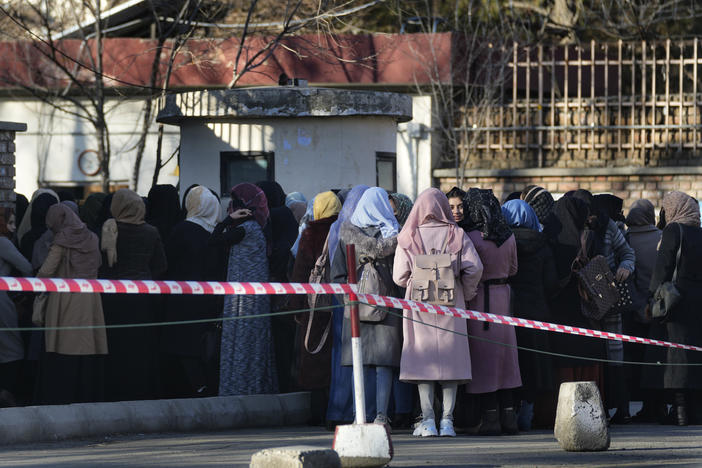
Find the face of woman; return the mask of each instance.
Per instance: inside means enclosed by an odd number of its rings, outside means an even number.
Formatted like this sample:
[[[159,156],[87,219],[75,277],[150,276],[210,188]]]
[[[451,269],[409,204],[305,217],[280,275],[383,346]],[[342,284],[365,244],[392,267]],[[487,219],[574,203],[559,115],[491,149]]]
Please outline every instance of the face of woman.
[[[7,229],[10,233],[14,233],[16,230],[16,219],[14,214],[12,214],[7,222]]]
[[[461,198],[455,197],[451,197],[453,198],[449,198],[449,203],[454,220],[456,223],[461,222],[464,218],[463,207],[463,203]]]
[[[391,198],[389,198],[389,202],[391,207],[393,211],[393,213],[397,218],[397,208],[395,203],[393,199]]]

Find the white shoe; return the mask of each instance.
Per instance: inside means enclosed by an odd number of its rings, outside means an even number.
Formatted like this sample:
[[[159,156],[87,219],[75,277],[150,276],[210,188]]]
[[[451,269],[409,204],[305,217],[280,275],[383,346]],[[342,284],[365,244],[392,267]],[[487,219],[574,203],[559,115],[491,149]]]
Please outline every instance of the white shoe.
[[[453,425],[453,421],[450,419],[442,419],[440,422],[440,437],[455,437],[456,435]]]
[[[419,436],[424,437],[434,437],[438,436],[438,433],[436,427],[435,421],[433,419],[429,419],[421,422],[421,424],[414,430],[413,435],[419,437]]]
[[[390,420],[386,415],[382,413],[378,413],[374,421],[373,422],[374,424],[389,425],[390,421]]]

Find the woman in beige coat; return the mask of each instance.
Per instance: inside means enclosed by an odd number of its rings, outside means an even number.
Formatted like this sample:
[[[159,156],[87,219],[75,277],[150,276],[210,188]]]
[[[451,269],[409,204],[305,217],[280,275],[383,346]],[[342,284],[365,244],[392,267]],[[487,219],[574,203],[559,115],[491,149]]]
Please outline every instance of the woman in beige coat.
[[[52,327],[93,326],[97,328],[65,330],[46,330],[45,335],[45,349],[40,361],[37,395],[38,404],[60,404],[101,401],[104,390],[104,357],[107,353],[107,344],[101,300],[98,293],[63,293],[53,292],[48,295],[45,311],[44,326]],[[101,259],[97,238],[66,204],[55,204],[49,209],[46,219],[47,226],[55,235],[47,258],[38,272],[37,277],[81,278],[88,279],[96,278]]]
[[[422,422],[414,432],[414,436],[437,436],[437,432],[433,407],[434,386],[437,381],[443,388],[443,411],[440,427],[440,436],[455,436],[453,425],[453,413],[458,385],[469,381],[472,376],[466,319],[405,310],[403,326],[404,339],[400,367],[400,380],[418,384],[422,416]],[[407,288],[406,298],[410,298],[415,256],[435,251],[440,252],[445,244],[444,252],[450,254],[455,278],[455,307],[464,308],[467,301],[475,296],[483,268],[481,261],[471,241],[461,228],[456,225],[446,195],[434,188],[430,188],[420,194],[398,238],[398,245],[394,260],[393,279],[400,287]]]

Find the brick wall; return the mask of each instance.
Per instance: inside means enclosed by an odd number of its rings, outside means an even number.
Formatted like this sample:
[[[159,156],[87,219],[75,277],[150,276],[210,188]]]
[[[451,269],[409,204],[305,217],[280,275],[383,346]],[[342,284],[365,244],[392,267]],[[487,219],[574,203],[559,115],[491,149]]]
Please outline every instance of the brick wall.
[[[26,131],[26,124],[7,122],[0,122],[0,206],[5,207],[15,207],[15,195],[14,191],[15,185],[15,135],[17,131]]]
[[[528,175],[519,173],[503,175],[464,177],[463,182],[463,188],[476,187],[493,189],[498,199],[502,202],[510,193],[521,190],[528,185],[533,184],[541,186],[553,193],[556,198],[565,192],[581,188],[589,190],[594,194],[601,193],[612,193],[624,200],[625,211],[636,199],[645,198],[651,201],[659,209],[663,196],[669,191],[680,190],[702,201],[702,174],[695,174],[698,168],[690,168],[689,174],[683,174],[679,167],[670,172],[679,172],[674,174],[656,173],[627,175],[623,174],[607,175],[589,174],[583,170],[584,174],[560,175]],[[455,177],[438,177],[439,183],[442,191],[447,191],[457,183]]]

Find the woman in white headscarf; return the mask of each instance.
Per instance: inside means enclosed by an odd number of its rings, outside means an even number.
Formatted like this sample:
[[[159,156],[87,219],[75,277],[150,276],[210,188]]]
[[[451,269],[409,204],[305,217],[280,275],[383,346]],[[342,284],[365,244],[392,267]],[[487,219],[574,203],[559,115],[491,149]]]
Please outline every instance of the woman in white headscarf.
[[[168,268],[165,277],[170,280],[195,281],[224,280],[223,263],[220,258],[226,257],[207,242],[219,218],[219,200],[208,188],[198,185],[189,191],[185,199],[186,219],[175,226],[165,244]],[[161,333],[161,396],[167,398],[178,398],[217,394],[216,376],[212,369],[218,362],[217,356],[210,352],[208,357],[206,341],[216,336],[216,322],[168,326],[163,327]],[[163,321],[184,321],[217,318],[222,309],[220,296],[203,295],[170,296],[165,296]],[[210,351],[219,350],[219,343],[210,343]]]

